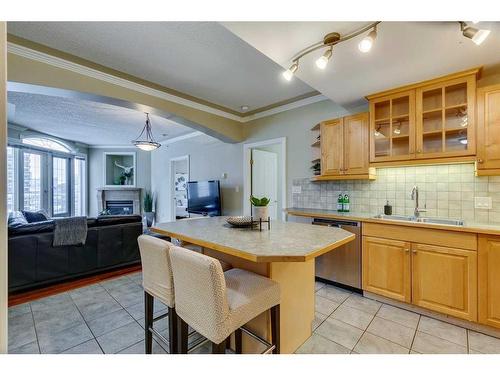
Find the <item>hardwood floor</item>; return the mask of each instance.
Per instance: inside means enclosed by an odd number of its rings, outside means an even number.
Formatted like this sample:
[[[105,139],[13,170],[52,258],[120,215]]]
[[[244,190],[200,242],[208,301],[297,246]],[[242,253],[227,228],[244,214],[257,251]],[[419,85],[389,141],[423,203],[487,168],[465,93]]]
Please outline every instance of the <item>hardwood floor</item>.
[[[69,281],[63,282],[46,287],[25,292],[15,293],[9,294],[8,305],[9,307],[32,301],[41,298],[46,297],[74,289],[101,282],[102,281],[136,272],[142,269],[140,264],[104,273]]]

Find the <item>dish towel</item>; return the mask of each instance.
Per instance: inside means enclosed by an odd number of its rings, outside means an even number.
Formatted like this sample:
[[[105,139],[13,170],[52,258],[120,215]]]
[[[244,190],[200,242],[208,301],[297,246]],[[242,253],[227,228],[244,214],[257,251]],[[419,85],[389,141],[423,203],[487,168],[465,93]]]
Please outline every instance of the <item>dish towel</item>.
[[[54,228],[53,247],[67,246],[80,245],[84,245],[86,241],[87,235],[87,218],[84,216],[80,217],[74,217],[55,219],[54,222]]]

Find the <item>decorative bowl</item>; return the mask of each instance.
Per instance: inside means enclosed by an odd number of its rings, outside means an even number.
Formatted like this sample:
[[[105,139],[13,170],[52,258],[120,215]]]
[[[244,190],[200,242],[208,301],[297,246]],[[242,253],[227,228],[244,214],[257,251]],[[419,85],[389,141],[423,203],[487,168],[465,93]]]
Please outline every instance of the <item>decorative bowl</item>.
[[[233,226],[238,227],[248,227],[252,226],[252,218],[249,216],[231,216],[233,217],[229,217],[226,219],[227,223]],[[254,225],[258,224],[254,220],[253,225]]]

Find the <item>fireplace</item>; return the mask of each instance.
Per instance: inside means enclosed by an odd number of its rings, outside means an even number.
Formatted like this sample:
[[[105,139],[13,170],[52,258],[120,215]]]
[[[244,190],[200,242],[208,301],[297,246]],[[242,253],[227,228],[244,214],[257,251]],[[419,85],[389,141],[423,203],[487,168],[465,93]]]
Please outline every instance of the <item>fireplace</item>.
[[[141,215],[141,189],[124,186],[115,188],[111,187],[102,188],[98,188],[97,191],[98,212],[101,212],[105,210],[109,210],[110,214],[118,215],[123,214],[128,214]]]
[[[106,202],[106,208],[109,212],[110,215],[129,215],[133,214],[134,210],[133,200],[109,200],[107,201]]]

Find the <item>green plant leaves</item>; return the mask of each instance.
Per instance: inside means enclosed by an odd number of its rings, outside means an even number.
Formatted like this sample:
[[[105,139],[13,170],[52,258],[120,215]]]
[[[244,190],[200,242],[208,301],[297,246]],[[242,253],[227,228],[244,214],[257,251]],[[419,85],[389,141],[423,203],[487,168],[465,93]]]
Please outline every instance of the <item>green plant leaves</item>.
[[[265,197],[259,198],[252,196],[250,197],[250,201],[253,206],[260,207],[266,206],[269,204],[270,200],[269,198]]]

